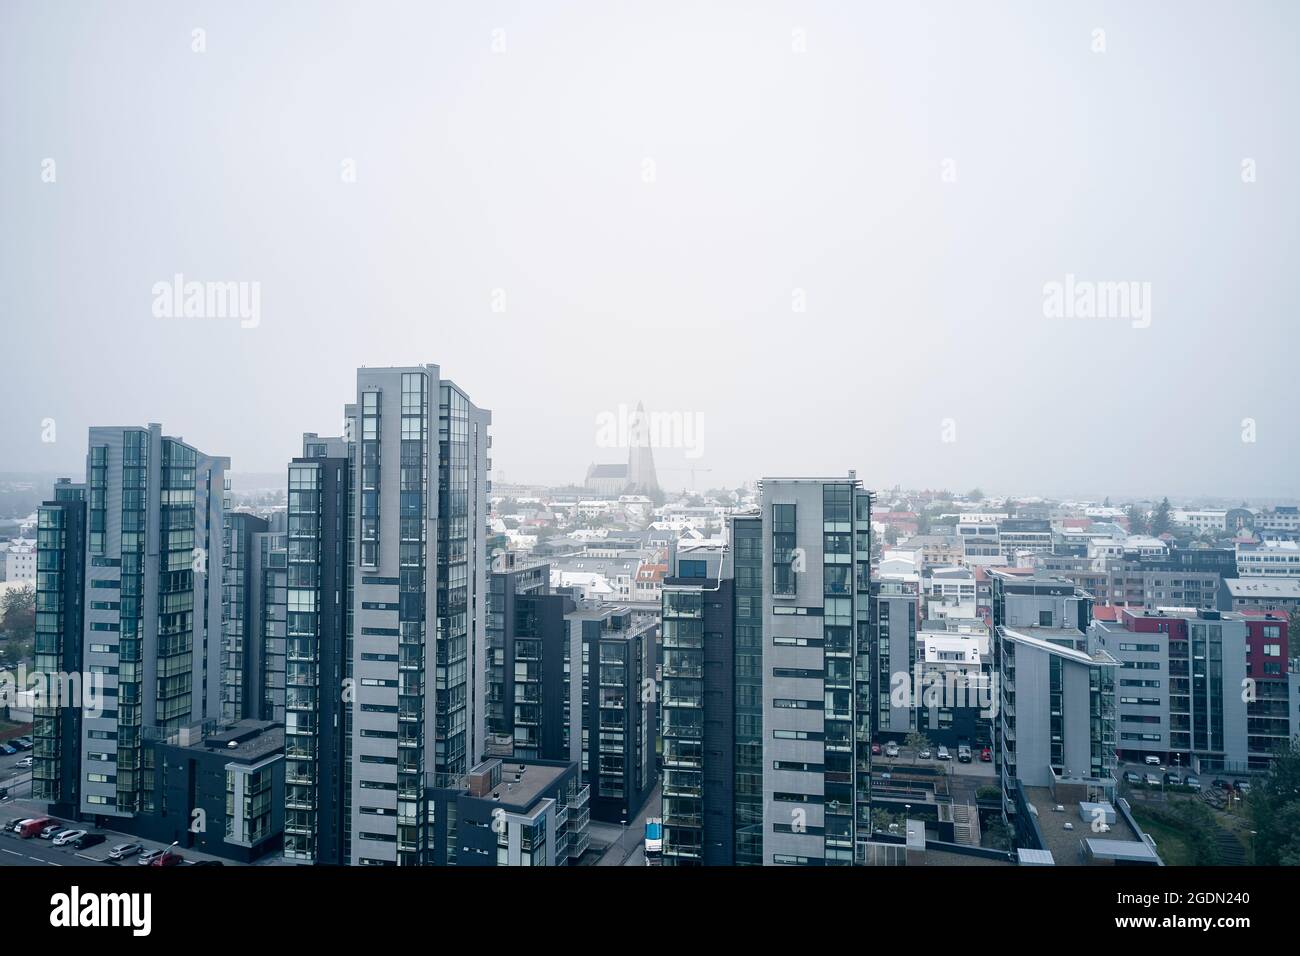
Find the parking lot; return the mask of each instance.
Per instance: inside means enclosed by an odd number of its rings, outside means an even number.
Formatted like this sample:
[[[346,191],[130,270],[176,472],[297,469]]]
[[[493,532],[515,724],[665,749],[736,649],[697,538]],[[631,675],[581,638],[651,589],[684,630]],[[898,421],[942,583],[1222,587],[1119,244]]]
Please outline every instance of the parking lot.
[[[973,749],[971,763],[963,763],[957,758],[957,746],[949,747],[950,760],[941,760],[937,758],[938,746],[931,747],[931,757],[923,758],[913,752],[911,748],[899,744],[897,757],[888,756],[887,740],[880,743],[881,752],[872,756],[872,768],[877,771],[887,771],[892,764],[903,767],[915,764],[923,765],[928,764],[940,766],[951,775],[968,777],[987,778],[991,781],[996,775],[995,764],[991,762],[984,762],[979,759],[979,749]]]
[[[109,853],[117,844],[136,843],[143,847],[143,852],[168,849],[164,844],[74,821],[58,820],[65,829],[85,829],[88,833],[104,835],[105,841],[81,850],[72,845],[56,846],[52,840],[35,837],[24,838],[7,827],[0,835],[0,866],[139,866],[140,853],[118,861],[109,859]],[[0,825],[13,820],[49,816],[43,804],[24,798],[0,798]],[[177,849],[184,866],[206,861],[217,861],[227,865],[234,865],[229,861],[187,849]]]

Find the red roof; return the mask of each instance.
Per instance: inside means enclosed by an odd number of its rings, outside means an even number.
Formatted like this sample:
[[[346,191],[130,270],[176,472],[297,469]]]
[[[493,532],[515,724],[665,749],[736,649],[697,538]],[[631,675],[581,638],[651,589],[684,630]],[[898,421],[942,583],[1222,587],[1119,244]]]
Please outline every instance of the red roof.
[[[1092,613],[1093,619],[1099,621],[1118,622],[1120,619],[1120,608],[1107,605],[1093,606]]]

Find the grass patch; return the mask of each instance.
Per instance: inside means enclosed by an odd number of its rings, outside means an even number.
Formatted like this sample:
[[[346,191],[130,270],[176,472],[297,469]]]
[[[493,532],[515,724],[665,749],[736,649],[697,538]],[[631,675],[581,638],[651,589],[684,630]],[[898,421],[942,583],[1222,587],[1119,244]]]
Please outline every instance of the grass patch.
[[[1143,830],[1149,834],[1155,842],[1158,853],[1167,866],[1188,866],[1195,865],[1195,856],[1192,846],[1185,833],[1144,813],[1140,804],[1130,804],[1131,813]]]

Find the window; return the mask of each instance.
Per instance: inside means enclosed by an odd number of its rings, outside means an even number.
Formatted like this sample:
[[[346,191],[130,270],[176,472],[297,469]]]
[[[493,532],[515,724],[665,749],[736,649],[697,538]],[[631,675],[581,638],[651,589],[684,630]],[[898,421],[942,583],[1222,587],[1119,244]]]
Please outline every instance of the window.
[[[679,576],[685,578],[706,578],[706,573],[707,565],[706,561],[700,560],[682,560],[678,562]]]

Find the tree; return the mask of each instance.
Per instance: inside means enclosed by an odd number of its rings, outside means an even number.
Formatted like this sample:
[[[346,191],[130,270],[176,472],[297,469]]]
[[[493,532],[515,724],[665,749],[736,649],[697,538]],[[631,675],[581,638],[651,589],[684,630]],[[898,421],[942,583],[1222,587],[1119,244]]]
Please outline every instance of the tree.
[[[31,640],[34,636],[35,614],[35,590],[30,584],[23,587],[9,590],[4,594],[3,601],[0,605],[0,625],[10,640],[24,641]]]
[[[1285,748],[1279,752],[1268,774],[1250,794],[1247,805],[1256,833],[1254,840],[1256,865],[1266,866],[1283,865],[1291,866],[1300,865],[1300,738],[1293,738]]]
[[[931,750],[931,742],[927,736],[921,731],[913,731],[906,736],[905,745],[912,750],[913,758],[914,763],[917,757],[922,750],[928,751]]]
[[[891,546],[898,543],[899,533],[896,527],[891,524],[886,527],[885,538],[886,544]]]
[[[1014,835],[1008,825],[1000,819],[995,819],[983,830],[983,842],[990,848],[1009,852],[1015,849]]]
[[[966,494],[967,500],[978,502],[984,500],[984,494],[980,488],[976,487]]]
[[[1157,537],[1170,531],[1171,524],[1169,499],[1165,496],[1158,506],[1150,525],[1150,533]]]
[[[1126,515],[1128,520],[1130,534],[1137,535],[1148,533],[1147,513],[1143,510],[1139,508],[1137,504],[1129,504]]]
[[[905,819],[902,814],[894,813],[875,807],[871,811],[872,829],[878,831],[891,832],[897,834],[901,832],[905,825]],[[894,830],[890,829],[892,823]]]

